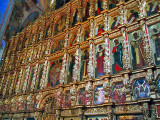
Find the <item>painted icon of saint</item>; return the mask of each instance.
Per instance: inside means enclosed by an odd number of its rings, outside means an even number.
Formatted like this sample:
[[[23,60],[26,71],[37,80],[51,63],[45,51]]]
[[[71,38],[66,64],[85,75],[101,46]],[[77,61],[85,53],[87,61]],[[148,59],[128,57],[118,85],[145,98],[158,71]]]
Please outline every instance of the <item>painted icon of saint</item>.
[[[114,20],[111,26],[111,30],[113,30],[117,29],[120,24],[120,15],[117,19],[117,17],[114,17],[113,20]]]
[[[101,44],[100,46],[99,44],[98,49],[96,56],[96,69],[95,74],[96,78],[101,76],[104,75],[103,67],[104,65],[103,66],[104,58],[104,49]]]
[[[151,2],[147,4],[149,5],[149,11],[147,11],[147,16],[150,16],[157,13],[159,10],[158,3],[156,1],[154,4]]]
[[[94,9],[96,9],[95,14],[98,15],[102,12],[100,11],[103,11],[103,5],[102,7],[103,1],[104,0],[97,0],[96,8]]]
[[[114,60],[113,69],[113,73],[117,73],[121,71],[122,69],[123,71],[123,62],[122,59],[123,53],[122,49],[123,51],[122,43],[119,42],[118,39],[115,39],[114,42],[115,46],[113,47],[112,52]]]
[[[144,52],[144,48],[143,43],[142,36],[138,35],[138,34],[137,30],[136,32],[133,32],[132,36],[133,38],[131,42],[131,48],[132,54],[133,60],[132,58],[133,65],[133,69],[138,69],[144,66],[145,66],[145,61]]]
[[[158,66],[160,63],[160,32],[158,28],[158,26],[153,26],[152,28],[153,32],[153,36],[152,34],[151,38],[155,44],[155,61]]]
[[[82,54],[81,63],[81,71],[80,75],[81,73],[80,78],[81,81],[86,78],[87,78],[88,69],[87,71],[88,67],[89,57],[89,54],[87,50],[85,50],[83,56]]]
[[[139,17],[138,12],[133,11],[135,10],[130,10],[130,14],[131,13],[128,19],[127,18],[128,24],[129,24],[133,22],[135,22],[135,20]]]
[[[104,31],[104,25],[103,27],[100,23],[98,26],[98,29],[96,31],[96,36],[101,36]]]

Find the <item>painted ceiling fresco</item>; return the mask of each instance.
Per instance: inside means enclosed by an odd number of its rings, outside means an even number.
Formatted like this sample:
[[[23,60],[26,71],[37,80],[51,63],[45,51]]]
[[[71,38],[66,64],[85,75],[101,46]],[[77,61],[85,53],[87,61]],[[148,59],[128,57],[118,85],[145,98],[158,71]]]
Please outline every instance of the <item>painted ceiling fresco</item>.
[[[24,28],[30,24],[31,24],[37,19],[39,15],[42,11],[43,9],[42,5],[39,0],[15,0],[15,4],[14,4],[10,19],[7,27],[6,30],[5,34],[4,39],[7,40],[12,36],[16,34],[18,32],[22,31],[23,29]]]

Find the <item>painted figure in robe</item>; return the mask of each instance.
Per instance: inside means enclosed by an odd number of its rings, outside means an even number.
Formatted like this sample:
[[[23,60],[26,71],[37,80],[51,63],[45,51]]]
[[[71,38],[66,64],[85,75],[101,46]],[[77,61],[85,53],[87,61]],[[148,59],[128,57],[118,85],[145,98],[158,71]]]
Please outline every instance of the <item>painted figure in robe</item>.
[[[87,74],[88,70],[87,71],[89,59],[89,54],[87,50],[85,50],[84,53],[84,55],[82,55],[81,62],[81,67],[80,80],[81,81],[86,78],[87,78]]]
[[[114,58],[113,71],[114,72],[116,73],[122,70],[123,68],[123,62],[122,59],[123,53],[122,49],[123,51],[122,43],[119,43],[118,39],[115,39],[114,41],[115,45],[112,50],[113,58]]]
[[[95,70],[96,74],[96,77],[100,77],[100,76],[104,75],[103,67],[104,57],[104,50],[102,46],[103,45],[99,45],[98,47],[98,51],[96,55],[96,72]]]
[[[156,64],[159,65],[160,63],[160,33],[158,29],[157,30],[158,25],[156,28],[156,26],[152,28],[153,32],[154,32],[152,36],[151,37],[151,38],[155,44],[155,54]]]
[[[133,63],[133,69],[137,69],[143,67],[141,66],[145,66],[145,62],[144,49],[143,43],[142,36],[139,36],[137,32],[137,31],[133,33],[133,35],[132,33],[133,39],[131,42],[131,48],[133,60],[132,59]]]
[[[68,83],[72,82],[73,80],[73,70],[75,63],[75,56],[71,55],[70,58],[69,70],[68,73],[69,71],[68,78]]]
[[[114,19],[114,21],[111,26],[111,30],[113,30],[117,29],[120,24],[120,17],[116,18],[118,17],[114,17],[113,21]]]
[[[147,16],[150,16],[157,13],[159,10],[158,3],[156,1],[154,4],[151,2],[147,4],[149,5],[149,11],[147,11]]]
[[[84,10],[85,10],[84,13],[83,21],[86,21],[89,16],[89,12],[90,4],[88,1],[87,4]]]
[[[102,34],[104,31],[103,27],[100,23],[100,25],[98,25],[98,30],[96,35],[98,36],[102,35]]]
[[[103,0],[97,0],[96,9],[95,7],[96,11],[96,15],[98,15],[102,12],[100,11],[103,11],[103,5],[102,7],[103,2],[102,4]]]
[[[133,11],[135,10],[130,10],[130,14],[131,13],[128,19],[127,18],[128,24],[129,24],[133,22],[135,22],[135,20],[139,17],[138,12]]]

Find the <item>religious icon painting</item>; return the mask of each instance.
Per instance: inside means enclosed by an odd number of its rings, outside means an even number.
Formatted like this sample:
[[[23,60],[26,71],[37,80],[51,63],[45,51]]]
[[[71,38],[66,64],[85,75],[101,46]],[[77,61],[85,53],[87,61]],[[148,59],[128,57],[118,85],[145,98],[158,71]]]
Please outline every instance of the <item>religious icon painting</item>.
[[[122,61],[123,53],[122,38],[123,37],[119,37],[117,38],[116,38],[110,41],[111,51],[111,59],[112,69],[112,73],[115,74],[121,72],[123,69],[123,59]]]
[[[73,46],[76,42],[77,36],[77,35],[78,34],[74,33],[70,35],[69,40],[69,47]]]
[[[135,80],[135,82],[133,86],[133,95],[135,99],[145,98],[149,98],[151,94],[150,91],[150,86],[147,80],[143,79],[138,79],[140,80]]]
[[[77,8],[75,11],[74,9],[74,12],[72,14],[72,18],[71,27],[74,27],[77,22],[78,10]]]
[[[157,82],[157,86],[159,96],[160,94],[160,76],[159,76]]]
[[[82,42],[88,40],[86,39],[90,37],[90,32],[89,25],[88,27],[84,28],[82,34]]]
[[[69,58],[68,62],[69,60],[68,67],[68,72],[67,79],[67,83],[73,82],[73,73],[75,62],[75,54],[70,54]]]
[[[40,64],[38,76],[38,83],[37,81],[36,89],[40,89],[40,84],[43,73],[44,68],[44,64]]]
[[[84,81],[82,80],[87,79],[88,75],[88,70],[89,56],[89,50],[87,49],[83,50],[82,49],[81,63],[80,76],[80,81]]]
[[[87,116],[87,120],[109,120],[108,117],[109,116]]]
[[[95,36],[101,36],[104,31],[104,23],[101,23],[97,25],[96,28],[95,32]]]
[[[142,115],[128,115],[124,116],[117,116],[117,120],[144,120],[144,116]]]
[[[70,91],[68,91],[70,90],[66,91],[65,96],[65,101],[63,106],[66,107],[70,107],[71,105],[70,95]]]
[[[136,30],[138,31],[135,31],[131,33],[130,32],[128,36],[130,44],[131,57],[133,70],[142,68],[142,67],[146,65],[145,60],[145,56],[144,45],[142,37],[142,31],[140,30]]]
[[[96,55],[95,68],[95,77],[97,78],[102,76],[103,74],[104,76],[104,63],[103,65],[104,61],[104,51],[105,53],[104,45],[102,44],[100,44],[96,46],[96,50],[94,51],[96,51]]]
[[[155,61],[156,66],[157,65],[160,65],[160,29],[159,29],[160,27],[160,23],[157,23],[157,24],[150,26],[149,27],[149,32],[152,43],[151,41],[152,48],[151,46],[152,49]]]
[[[61,32],[63,32],[66,26],[65,27],[67,16],[65,13],[64,15],[60,15],[59,18],[55,24],[54,31],[54,35],[56,35],[60,33]]]
[[[56,43],[55,42],[51,44],[51,54],[55,53]]]
[[[126,102],[126,98],[125,91],[124,93],[125,88],[123,83],[115,83],[112,89],[112,94],[111,94],[113,102],[115,102],[119,104],[124,104]]]
[[[158,2],[156,1],[149,1],[146,5],[146,6],[147,15],[148,17],[153,15],[157,13],[158,13],[159,9]]]
[[[28,87],[28,91],[31,91],[31,84],[35,84],[33,83],[32,82],[34,77],[35,71],[35,67],[34,65],[31,69],[30,79],[29,80]]]
[[[47,87],[54,87],[58,85],[59,85],[60,76],[60,72],[62,65],[62,59],[58,59],[50,62],[50,67],[48,77]]]
[[[94,100],[95,104],[101,104],[105,102],[105,96],[103,86],[99,86],[98,88],[97,86],[94,92]]]
[[[90,1],[88,0],[86,3],[86,0],[83,0],[82,4],[83,2],[82,6],[83,10],[83,21],[82,19],[83,22],[87,20],[88,17],[89,19],[89,13],[90,5]]]
[[[101,12],[102,10],[103,12],[103,0],[96,0],[95,9],[95,14],[96,16],[100,14]]]
[[[127,11],[127,23],[130,24],[136,21],[136,19],[140,18],[139,17],[139,13],[138,8],[136,9],[131,9]]]
[[[113,18],[112,16],[110,22],[111,20],[110,24],[111,22],[110,26],[111,30],[119,29],[118,28],[118,26],[122,25],[120,24],[121,22],[121,16],[114,16]]]
[[[78,102],[79,102],[79,105],[86,105],[87,104],[87,100],[86,93],[85,89],[80,89]]]
[[[119,2],[119,0],[110,0],[109,3],[109,10],[114,8],[118,6],[117,5]]]
[[[64,41],[65,43],[64,39],[57,41],[54,51],[54,52],[61,51],[64,47]],[[53,46],[52,45],[52,47],[53,47]]]

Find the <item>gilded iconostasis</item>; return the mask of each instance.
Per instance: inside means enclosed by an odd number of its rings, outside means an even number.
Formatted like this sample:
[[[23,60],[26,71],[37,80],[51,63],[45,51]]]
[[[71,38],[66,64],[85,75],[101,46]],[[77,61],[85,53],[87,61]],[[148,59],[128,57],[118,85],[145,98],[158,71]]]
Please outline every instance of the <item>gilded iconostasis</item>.
[[[9,112],[13,114],[13,118],[21,112],[25,114],[29,118],[48,120],[124,120],[131,120],[136,119],[140,120],[160,118],[160,83],[160,8],[160,2],[156,0],[82,0],[51,0],[48,9],[36,19],[34,23],[27,26],[20,32],[10,38],[3,56],[0,78],[1,78],[0,91],[1,97],[0,104],[3,108],[0,113],[4,113],[3,118],[9,114],[4,112]],[[34,111],[29,113],[24,113],[24,111]]]

